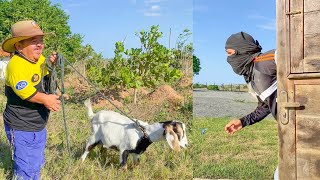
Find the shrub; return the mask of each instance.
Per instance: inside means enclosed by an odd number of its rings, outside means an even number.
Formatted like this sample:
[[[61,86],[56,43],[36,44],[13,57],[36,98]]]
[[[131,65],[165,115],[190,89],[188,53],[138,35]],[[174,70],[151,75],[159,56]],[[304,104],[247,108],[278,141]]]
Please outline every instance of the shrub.
[[[198,83],[194,83],[196,84],[193,84],[193,88],[206,88],[207,86],[203,84]]]
[[[207,88],[209,90],[219,90],[219,89],[218,85],[208,85]]]

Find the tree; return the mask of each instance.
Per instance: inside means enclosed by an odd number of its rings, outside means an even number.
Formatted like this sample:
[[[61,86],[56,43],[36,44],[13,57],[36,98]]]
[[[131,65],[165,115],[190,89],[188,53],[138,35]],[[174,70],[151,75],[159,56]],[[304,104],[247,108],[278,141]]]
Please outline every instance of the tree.
[[[153,88],[159,84],[163,82],[168,82],[173,81],[181,77],[181,71],[173,66],[175,60],[173,52],[169,49],[159,43],[158,40],[162,36],[162,32],[159,31],[159,26],[151,26],[150,30],[151,31],[147,32],[143,30],[135,35],[139,37],[141,45],[139,48],[135,48],[125,49],[123,42],[117,42],[115,45],[115,56],[113,60],[108,65],[105,72],[105,79],[102,81],[107,85],[112,86],[116,88],[134,88],[134,102],[136,103],[136,99],[137,92],[140,87],[144,87]]]
[[[187,76],[189,76],[192,72],[191,73],[192,63],[192,55],[194,50],[193,47],[193,43],[191,43],[187,44],[188,40],[191,36],[192,34],[189,29],[184,29],[182,33],[179,34],[176,44],[176,46],[173,50],[176,58],[175,65],[178,68],[185,73],[182,73]]]
[[[37,22],[44,32],[53,32],[54,34],[45,38],[44,41],[46,48],[44,52],[45,55],[54,50],[65,55],[63,56],[72,62],[76,61],[76,56],[73,55],[82,48],[82,36],[79,34],[72,34],[70,28],[67,23],[69,16],[61,9],[59,5],[51,5],[50,0],[26,0],[22,1],[18,0],[0,0],[0,39],[1,43],[6,38],[10,37],[10,29],[11,25],[18,21],[23,20],[28,20],[32,19]]]
[[[200,59],[194,55],[193,56],[193,74],[195,75],[199,75],[200,69],[201,71],[200,63]]]

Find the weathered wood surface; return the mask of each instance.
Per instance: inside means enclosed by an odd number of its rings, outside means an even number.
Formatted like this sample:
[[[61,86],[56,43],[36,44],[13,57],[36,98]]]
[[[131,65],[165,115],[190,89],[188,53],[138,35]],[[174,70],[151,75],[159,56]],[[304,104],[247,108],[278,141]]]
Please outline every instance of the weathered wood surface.
[[[291,70],[290,65],[290,51],[289,51],[292,46],[290,44],[290,33],[289,16],[285,13],[289,11],[289,2],[279,0],[276,4],[276,10],[277,22],[276,26],[277,30],[277,71],[278,89],[277,93],[278,97],[278,123],[279,145],[279,179],[296,179],[296,163],[295,158],[295,141],[296,143],[295,134],[295,119],[291,116],[294,114],[288,114],[284,107],[285,102],[281,102],[282,97],[280,97],[281,91],[287,91],[288,98],[283,98],[288,100],[293,101],[293,92],[288,92],[288,88],[294,86],[292,81],[288,81],[287,77]],[[285,122],[287,117],[289,118],[288,124],[282,124],[281,121]]]
[[[320,72],[320,53],[319,49],[320,39],[320,11],[310,11],[312,12],[304,13],[304,18],[305,16],[304,29],[304,72]]]
[[[295,80],[294,83],[296,85],[319,85],[320,83],[320,79],[306,79],[306,78],[302,80]],[[318,78],[320,78],[319,76]],[[320,111],[320,108],[319,109]]]
[[[307,1],[309,2],[305,2],[306,8],[305,6],[304,19],[304,65],[303,63],[304,68],[304,72],[320,72],[320,53],[319,49],[320,43],[320,5],[319,1]],[[307,4],[307,3],[311,3],[312,4]],[[319,3],[314,3],[317,2]]]
[[[306,12],[319,11],[320,9],[320,4],[318,0],[304,0],[304,12]]]
[[[299,0],[291,0],[289,10],[286,11],[288,17],[290,22],[290,47],[291,55],[290,53],[291,59],[291,73],[303,73],[303,56],[304,58],[303,50],[304,46],[303,42],[304,38],[303,33],[303,14],[304,16],[303,9],[303,1]],[[292,14],[290,13],[295,13],[297,12],[301,12],[297,14]]]
[[[320,83],[320,0],[277,0],[277,56],[278,90],[278,110],[279,154],[279,178],[284,180],[289,179],[320,179]],[[297,103],[302,105],[302,107],[296,108],[285,108],[286,103],[296,104]]]
[[[296,154],[297,164],[297,179],[320,179],[320,107],[319,109],[320,101],[320,87],[319,80],[314,80],[309,84],[307,84],[307,80],[299,82],[299,85],[296,85],[296,101],[303,105],[302,109],[296,111],[296,115],[297,123],[296,127],[297,135],[297,140],[296,144],[297,150]],[[313,84],[318,83],[319,84]]]

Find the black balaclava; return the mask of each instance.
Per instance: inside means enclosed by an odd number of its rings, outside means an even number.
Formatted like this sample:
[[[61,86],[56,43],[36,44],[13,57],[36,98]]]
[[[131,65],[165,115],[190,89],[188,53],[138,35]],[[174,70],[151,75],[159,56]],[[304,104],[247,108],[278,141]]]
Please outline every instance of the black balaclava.
[[[232,67],[235,73],[241,75],[243,75],[245,80],[248,84],[252,79],[253,59],[261,53],[262,48],[257,40],[254,40],[252,36],[244,32],[238,32],[240,33],[233,34],[228,38],[226,42],[225,49],[233,49],[235,50],[235,54],[230,56],[228,56],[227,61]]]

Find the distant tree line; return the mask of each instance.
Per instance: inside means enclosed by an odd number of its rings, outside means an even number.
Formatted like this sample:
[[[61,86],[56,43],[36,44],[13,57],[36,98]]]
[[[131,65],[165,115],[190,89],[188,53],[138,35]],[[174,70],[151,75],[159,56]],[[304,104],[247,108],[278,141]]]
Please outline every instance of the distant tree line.
[[[247,92],[248,90],[247,84],[219,84],[221,85],[211,84],[207,85],[207,84],[196,83],[192,85],[194,89],[200,88],[204,88],[208,90],[223,91],[232,91]]]

